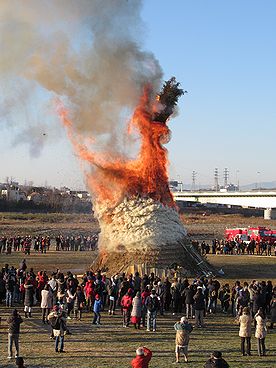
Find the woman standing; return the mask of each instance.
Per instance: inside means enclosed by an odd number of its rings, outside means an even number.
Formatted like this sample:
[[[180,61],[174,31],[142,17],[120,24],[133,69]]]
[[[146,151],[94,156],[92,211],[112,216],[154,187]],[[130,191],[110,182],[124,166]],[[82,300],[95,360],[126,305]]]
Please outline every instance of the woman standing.
[[[131,314],[131,322],[134,324],[135,328],[136,329],[140,329],[141,316],[142,312],[142,301],[141,294],[138,290],[132,302],[132,304],[133,308]]]
[[[250,314],[250,310],[248,307],[244,307],[246,308],[243,308],[242,314],[239,318],[240,328],[239,333],[240,338],[241,336],[241,349],[242,355],[251,355],[251,330],[252,318]],[[245,353],[245,340],[246,342],[247,347],[246,351],[246,354]]]
[[[28,317],[31,318],[32,307],[34,304],[34,296],[35,290],[34,292],[34,287],[30,280],[27,280],[25,285],[24,286],[25,292],[24,303],[24,307],[25,317],[28,318]]]
[[[76,292],[74,296],[74,315],[76,320],[78,318],[80,321],[82,316],[82,311],[84,307],[85,303],[85,296],[83,292],[81,287],[79,286],[78,285]]]
[[[52,307],[52,294],[49,283],[48,285],[47,283],[44,288],[41,292],[41,301],[42,317],[42,321],[45,325],[48,316]]]
[[[256,324],[255,336],[257,339],[258,356],[266,356],[265,339],[267,331],[266,324],[266,319],[263,311],[262,308],[260,308],[254,318],[255,318]]]

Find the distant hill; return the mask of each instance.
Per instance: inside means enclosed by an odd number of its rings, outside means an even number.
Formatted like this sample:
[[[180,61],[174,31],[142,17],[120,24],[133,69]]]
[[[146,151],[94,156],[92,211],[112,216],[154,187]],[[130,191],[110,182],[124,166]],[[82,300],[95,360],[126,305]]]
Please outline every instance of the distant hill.
[[[267,182],[253,183],[241,186],[240,185],[240,189],[244,191],[244,190],[261,189],[272,189],[276,190],[276,181],[270,181],[272,182]]]
[[[245,185],[241,185],[240,188],[240,190],[244,191],[260,189],[265,189],[276,190],[276,181],[269,181],[271,182],[250,183]],[[205,189],[210,190],[211,186],[212,185],[205,184],[202,185],[196,185],[196,190],[200,189],[203,190]],[[190,184],[183,183],[183,189],[186,190],[192,190],[192,185]]]

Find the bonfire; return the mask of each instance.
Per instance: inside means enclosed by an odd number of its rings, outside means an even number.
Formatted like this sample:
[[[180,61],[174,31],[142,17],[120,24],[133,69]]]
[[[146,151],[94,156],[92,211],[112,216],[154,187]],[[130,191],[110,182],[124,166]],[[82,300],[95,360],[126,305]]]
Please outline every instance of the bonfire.
[[[209,272],[209,266],[193,248],[188,239],[186,231],[181,221],[171,192],[168,183],[168,161],[167,152],[164,146],[170,139],[170,131],[168,127],[168,123],[175,110],[178,99],[184,92],[173,77],[164,84],[160,93],[153,98],[150,86],[146,86],[138,104],[128,125],[127,134],[138,133],[141,140],[139,153],[136,159],[128,159],[119,155],[112,158],[110,152],[95,152],[88,148],[84,141],[83,137],[74,132],[73,125],[68,117],[68,112],[63,106],[59,106],[59,113],[78,156],[92,166],[92,171],[87,174],[87,184],[92,195],[94,212],[100,224],[99,254],[92,268],[103,268],[111,273],[119,271],[139,272],[143,273],[152,271],[166,276],[173,269],[185,274],[196,273],[200,271],[205,273]]]

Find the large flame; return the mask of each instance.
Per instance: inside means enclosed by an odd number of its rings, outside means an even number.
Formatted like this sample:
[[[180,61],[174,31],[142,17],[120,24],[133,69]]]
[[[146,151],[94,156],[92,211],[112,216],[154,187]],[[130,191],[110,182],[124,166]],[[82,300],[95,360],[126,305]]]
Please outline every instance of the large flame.
[[[168,119],[164,122],[156,121],[155,118],[158,107],[160,97],[154,101],[150,98],[152,90],[147,86],[137,106],[129,123],[128,135],[137,130],[141,138],[141,143],[139,153],[136,159],[132,160],[128,159],[119,155],[116,157],[112,154],[108,152],[96,152],[91,150],[85,143],[85,139],[74,131],[72,123],[69,118],[69,113],[62,104],[59,104],[58,112],[67,131],[75,151],[81,160],[88,162],[93,168],[92,172],[87,174],[87,181],[89,188],[95,199],[99,203],[107,202],[111,205],[115,205],[120,202],[123,198],[139,196],[144,197],[149,197],[166,205],[171,207],[175,206],[168,184],[168,163],[167,152],[163,145],[169,141],[170,131],[167,125]]]

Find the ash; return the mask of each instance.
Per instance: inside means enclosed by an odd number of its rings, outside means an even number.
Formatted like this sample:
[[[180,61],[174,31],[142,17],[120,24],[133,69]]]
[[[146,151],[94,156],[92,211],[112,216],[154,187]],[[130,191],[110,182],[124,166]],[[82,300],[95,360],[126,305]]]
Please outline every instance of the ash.
[[[100,249],[107,252],[122,251],[129,251],[127,252],[139,251],[160,250],[174,244],[188,234],[187,233],[182,223],[176,210],[150,198],[141,198],[129,199],[125,198],[124,201],[119,204],[112,209],[106,204],[97,204],[93,207],[100,224],[101,232],[99,241]]]

